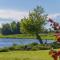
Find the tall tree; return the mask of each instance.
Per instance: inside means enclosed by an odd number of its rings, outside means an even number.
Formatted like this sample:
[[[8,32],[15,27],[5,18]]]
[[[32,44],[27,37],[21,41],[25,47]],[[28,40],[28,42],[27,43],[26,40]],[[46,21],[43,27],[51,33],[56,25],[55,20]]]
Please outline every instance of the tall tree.
[[[17,22],[17,24],[14,20],[12,23],[7,23],[2,25],[2,31],[1,29],[2,34],[20,34],[21,33],[20,30],[20,22]]]
[[[17,25],[17,34],[18,34],[22,33],[20,31],[20,22],[17,22],[16,27]]]
[[[16,34],[17,33],[17,29],[16,22],[14,20],[11,24],[12,34]]]
[[[42,14],[44,13],[44,9],[40,6],[38,6],[31,12],[29,12],[29,16],[30,17],[21,19],[21,31],[23,32],[32,33],[30,34],[35,34],[37,39],[38,39],[41,44],[43,44],[43,42],[39,34],[43,31],[44,27],[45,23],[46,25],[47,18],[46,20],[47,16],[48,15]]]
[[[6,23],[8,24],[3,24],[2,27],[2,34],[8,35],[6,34],[11,34],[11,28],[10,24]]]

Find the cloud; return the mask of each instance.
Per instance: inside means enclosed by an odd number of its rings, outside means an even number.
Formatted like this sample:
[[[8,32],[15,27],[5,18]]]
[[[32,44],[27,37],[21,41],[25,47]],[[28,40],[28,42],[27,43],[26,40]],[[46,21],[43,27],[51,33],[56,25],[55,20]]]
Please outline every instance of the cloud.
[[[5,19],[10,20],[10,19],[13,20],[18,21],[24,17],[28,17],[28,13],[30,12],[26,11],[22,11],[12,10],[4,9],[0,9],[0,22],[2,18],[3,19],[7,20]],[[56,13],[54,14],[50,14],[49,13],[48,18],[56,19],[59,15],[60,18],[60,13]]]
[[[23,18],[23,17],[27,17],[28,16],[28,12],[24,11],[20,11],[12,10],[8,10],[0,9],[0,18],[3,19],[8,19],[15,20],[19,20]],[[1,20],[0,19],[0,21],[1,21]]]
[[[60,13],[56,13],[54,14],[50,14],[49,13],[48,18],[53,18],[54,19],[58,17],[60,17]]]
[[[0,25],[0,29],[2,27],[1,23]]]

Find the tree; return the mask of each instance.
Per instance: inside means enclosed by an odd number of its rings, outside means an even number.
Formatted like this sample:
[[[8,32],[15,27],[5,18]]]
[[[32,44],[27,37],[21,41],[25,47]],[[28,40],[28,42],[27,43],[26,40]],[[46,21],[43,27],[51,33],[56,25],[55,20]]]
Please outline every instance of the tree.
[[[12,34],[16,34],[17,33],[17,29],[16,22],[14,20],[11,24]]]
[[[17,24],[14,20],[12,23],[9,23],[3,24],[1,29],[0,29],[2,33],[3,34],[7,35],[8,34],[20,34],[21,33],[20,30],[20,22],[17,22]]]
[[[6,23],[8,24],[4,24],[3,23],[2,28],[1,32],[2,30],[2,34],[7,35],[7,34],[11,34],[11,28],[10,24]]]
[[[43,44],[43,42],[39,34],[40,33],[43,31],[44,27],[44,24],[45,26],[47,19],[46,21],[47,15],[43,14],[44,13],[44,9],[40,6],[38,6],[31,12],[29,12],[29,16],[30,17],[21,19],[21,31],[24,32],[32,34],[35,34],[37,39],[38,39],[41,44]]]
[[[20,31],[20,22],[17,22],[16,27],[17,25],[17,34],[18,34],[22,33]]]

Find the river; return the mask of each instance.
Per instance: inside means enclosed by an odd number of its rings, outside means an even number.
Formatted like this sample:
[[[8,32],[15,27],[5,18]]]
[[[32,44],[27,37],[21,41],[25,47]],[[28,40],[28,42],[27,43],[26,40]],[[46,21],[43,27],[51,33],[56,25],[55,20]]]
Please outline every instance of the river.
[[[14,45],[12,44],[17,44],[22,45],[29,44],[34,42],[38,43],[40,42],[36,39],[21,39],[9,38],[0,38],[0,48],[3,47],[8,47]],[[44,43],[47,41],[47,43],[51,43],[55,41],[54,40],[43,40],[43,44]]]

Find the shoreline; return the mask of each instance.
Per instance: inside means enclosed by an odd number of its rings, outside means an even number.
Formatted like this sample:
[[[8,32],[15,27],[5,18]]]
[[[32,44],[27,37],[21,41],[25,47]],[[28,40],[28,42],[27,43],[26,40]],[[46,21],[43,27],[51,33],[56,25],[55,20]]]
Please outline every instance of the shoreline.
[[[36,36],[34,35],[22,34],[9,35],[1,35],[0,33],[0,40],[1,38],[5,38],[9,39],[7,38],[14,39],[36,39]],[[40,37],[41,35],[42,40],[47,40],[45,39],[50,40],[56,40],[55,36],[49,34],[47,35],[44,34],[43,36],[41,33]]]

